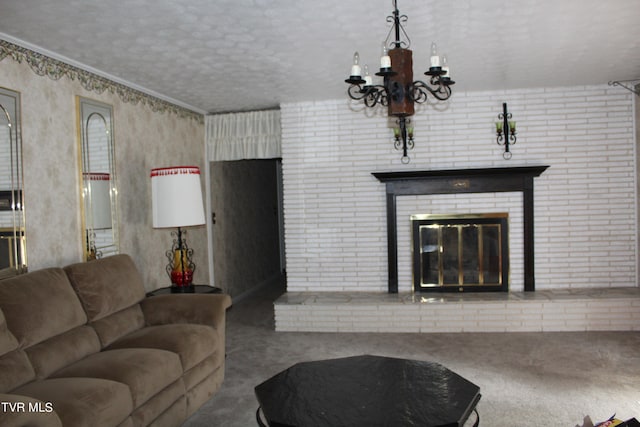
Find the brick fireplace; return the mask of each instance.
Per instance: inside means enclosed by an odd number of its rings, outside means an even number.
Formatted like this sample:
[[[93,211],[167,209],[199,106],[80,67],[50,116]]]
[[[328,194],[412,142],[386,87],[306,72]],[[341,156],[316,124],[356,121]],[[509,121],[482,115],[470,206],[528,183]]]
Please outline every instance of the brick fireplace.
[[[504,168],[462,169],[426,171],[392,172],[374,172],[373,175],[381,182],[385,184],[386,190],[387,238],[388,264],[388,293],[398,293],[398,249],[397,214],[396,209],[397,197],[409,195],[418,195],[475,193],[521,192],[523,196],[524,228],[524,291],[535,291],[534,252],[534,178],[541,175],[549,166],[542,165]]]

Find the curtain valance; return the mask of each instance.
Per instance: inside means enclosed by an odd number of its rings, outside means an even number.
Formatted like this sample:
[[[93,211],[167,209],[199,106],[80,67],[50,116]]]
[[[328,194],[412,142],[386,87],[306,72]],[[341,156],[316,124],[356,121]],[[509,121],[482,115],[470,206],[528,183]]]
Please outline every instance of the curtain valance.
[[[205,136],[209,161],[235,160],[246,159],[264,159],[281,157],[281,133],[280,110],[269,110],[261,111],[212,115],[205,117]]]

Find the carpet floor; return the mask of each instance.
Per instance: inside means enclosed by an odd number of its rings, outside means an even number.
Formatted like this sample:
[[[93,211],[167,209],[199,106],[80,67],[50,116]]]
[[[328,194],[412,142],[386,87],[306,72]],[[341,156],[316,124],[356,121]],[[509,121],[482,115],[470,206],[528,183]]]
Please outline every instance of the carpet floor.
[[[615,413],[620,419],[640,418],[640,332],[500,333],[414,334],[350,333],[299,333],[274,331],[273,302],[284,290],[282,285],[261,291],[235,304],[227,313],[227,343],[226,376],[221,390],[185,422],[184,427],[216,426],[221,427],[256,427],[255,414],[258,404],[254,392],[254,387],[279,372],[298,362],[368,354],[438,362],[479,386],[482,397],[477,407],[483,427],[519,427],[536,426],[567,427],[582,426],[584,417],[588,415],[595,421],[605,420]],[[471,427],[475,418],[473,414],[465,425]]]

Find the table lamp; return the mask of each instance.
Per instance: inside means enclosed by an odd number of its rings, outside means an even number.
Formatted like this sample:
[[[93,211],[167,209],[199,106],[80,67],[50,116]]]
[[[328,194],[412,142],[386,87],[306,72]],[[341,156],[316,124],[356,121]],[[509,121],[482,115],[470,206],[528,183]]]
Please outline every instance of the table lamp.
[[[192,260],[193,250],[189,248],[183,236],[186,232],[181,229],[189,226],[204,225],[205,221],[199,168],[194,166],[180,166],[176,167],[155,168],[151,170],[153,228],[177,228],[177,232],[173,231],[171,234],[176,237],[170,250],[166,252],[169,263],[165,268],[172,282],[171,292],[181,293],[194,292],[194,287],[192,283],[195,266]]]

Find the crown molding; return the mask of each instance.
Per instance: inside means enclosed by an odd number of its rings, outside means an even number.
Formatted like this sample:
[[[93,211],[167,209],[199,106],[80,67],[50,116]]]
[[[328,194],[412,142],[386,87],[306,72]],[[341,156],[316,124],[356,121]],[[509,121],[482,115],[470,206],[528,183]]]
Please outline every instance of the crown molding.
[[[149,106],[154,112],[169,112],[182,117],[187,117],[203,123],[205,111],[166,97],[147,89],[118,78],[55,53],[4,34],[0,32],[0,61],[9,56],[18,63],[26,62],[35,74],[57,80],[65,76],[71,80],[77,80],[87,90],[99,93],[108,92],[118,95],[123,102],[134,104],[140,103]]]

